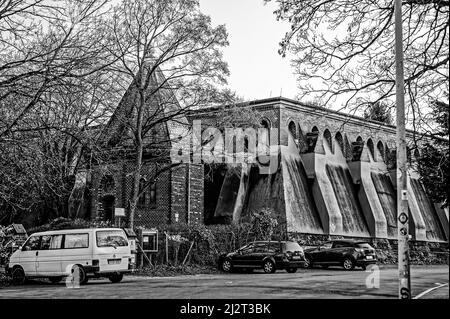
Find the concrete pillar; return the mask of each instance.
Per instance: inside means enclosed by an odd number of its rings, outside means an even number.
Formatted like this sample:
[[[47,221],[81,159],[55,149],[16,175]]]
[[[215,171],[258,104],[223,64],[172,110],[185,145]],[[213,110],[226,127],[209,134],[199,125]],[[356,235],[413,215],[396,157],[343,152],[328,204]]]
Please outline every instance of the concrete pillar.
[[[343,225],[342,216],[333,189],[326,172],[326,155],[315,153],[310,153],[306,154],[302,154],[303,161],[308,178],[314,177],[313,187],[312,188],[313,196],[322,224],[325,234],[336,235],[343,235]],[[319,150],[323,150],[322,146]]]
[[[349,162],[348,164],[353,180],[354,184],[360,184],[361,186],[358,192],[358,198],[361,204],[362,209],[369,228],[370,236],[376,238],[388,238],[387,227],[387,221],[376,189],[371,176],[371,162],[356,161],[358,162]]]
[[[249,182],[249,174],[251,166],[244,163],[242,166],[240,176],[240,180],[239,187],[237,192],[236,199],[233,212],[233,216],[232,219],[233,223],[239,223],[241,217],[245,202],[246,195],[248,190]]]

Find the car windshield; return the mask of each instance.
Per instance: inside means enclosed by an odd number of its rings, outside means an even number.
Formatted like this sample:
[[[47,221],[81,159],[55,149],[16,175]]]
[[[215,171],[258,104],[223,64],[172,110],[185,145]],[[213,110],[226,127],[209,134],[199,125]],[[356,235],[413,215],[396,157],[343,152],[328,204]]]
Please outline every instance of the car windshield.
[[[97,242],[97,246],[100,247],[106,247],[110,246],[114,247],[119,246],[127,246],[128,242],[123,231],[119,230],[109,230],[105,231],[97,231],[96,236]]]
[[[370,244],[362,242],[363,243],[358,243],[354,244],[356,245],[356,247],[360,248],[373,249],[373,248]]]
[[[285,251],[292,251],[290,252],[302,251],[302,249],[301,247],[298,243],[294,242],[286,242],[285,247]]]

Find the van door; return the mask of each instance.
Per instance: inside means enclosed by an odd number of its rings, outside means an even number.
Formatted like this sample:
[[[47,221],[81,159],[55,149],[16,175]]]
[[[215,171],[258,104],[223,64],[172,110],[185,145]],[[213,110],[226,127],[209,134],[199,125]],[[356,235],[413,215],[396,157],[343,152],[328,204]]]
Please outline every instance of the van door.
[[[20,264],[24,270],[26,276],[36,276],[36,263],[40,241],[40,236],[30,236],[22,247],[20,254],[19,260]]]
[[[64,274],[69,274],[73,266],[77,264],[82,265],[90,264],[92,261],[92,252],[90,246],[89,233],[79,232],[81,233],[69,233],[64,235],[63,248],[61,254],[61,269]]]
[[[116,272],[127,271],[129,267],[129,260],[131,257],[131,251],[125,232],[120,229],[107,229],[105,230],[98,230],[95,232],[94,259],[100,260],[99,261],[100,272]]]
[[[61,275],[61,247],[63,235],[44,235],[41,239],[40,247],[38,253],[36,265],[36,275],[41,276],[54,276]]]

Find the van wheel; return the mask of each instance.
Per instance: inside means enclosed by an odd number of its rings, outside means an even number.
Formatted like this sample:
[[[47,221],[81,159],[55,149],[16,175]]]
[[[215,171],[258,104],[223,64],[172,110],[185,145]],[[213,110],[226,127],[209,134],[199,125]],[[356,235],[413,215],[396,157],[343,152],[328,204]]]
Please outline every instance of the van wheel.
[[[59,277],[50,277],[48,278],[51,283],[55,284],[59,283],[62,279],[62,276],[57,276]]]
[[[79,265],[74,265],[71,270],[72,276],[74,276],[74,272],[77,271],[78,271],[78,278],[75,279],[77,280],[78,280],[80,285],[83,285],[87,283],[88,282],[88,278],[85,270],[83,266]],[[74,279],[76,278],[72,278]]]
[[[12,283],[15,285],[22,285],[26,282],[26,278],[25,273],[22,267],[18,266],[16,267],[14,267],[12,271]]]
[[[112,283],[119,283],[123,278],[123,274],[114,274],[110,276],[109,279]]]

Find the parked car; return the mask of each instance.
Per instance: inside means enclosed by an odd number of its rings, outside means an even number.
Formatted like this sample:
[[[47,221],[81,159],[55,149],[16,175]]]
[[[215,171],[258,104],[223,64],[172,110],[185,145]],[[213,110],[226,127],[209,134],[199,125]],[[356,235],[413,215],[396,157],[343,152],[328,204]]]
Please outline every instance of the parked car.
[[[6,270],[12,277],[14,283],[21,284],[28,278],[44,277],[49,278],[51,282],[56,283],[73,273],[76,268],[80,284],[85,284],[89,277],[108,277],[112,283],[121,282],[123,274],[131,271],[131,251],[125,232],[118,228],[95,228],[93,229],[76,229],[41,232],[32,234],[20,248],[12,254],[7,265]]]
[[[292,273],[296,272],[299,267],[304,267],[305,263],[303,250],[298,243],[290,241],[256,241],[242,247],[234,252],[223,254],[219,257],[218,263],[219,269],[225,272],[230,272],[239,268],[250,270],[261,268],[267,273],[273,273],[279,269],[284,269],[288,272]]]
[[[375,249],[368,243],[364,241],[344,240],[333,240],[325,243],[315,248],[305,249],[305,255],[306,267],[310,268],[316,265],[320,265],[324,268],[334,265],[340,265],[347,270],[352,270],[356,267],[360,267],[365,270],[367,265],[377,263],[377,259]]]

